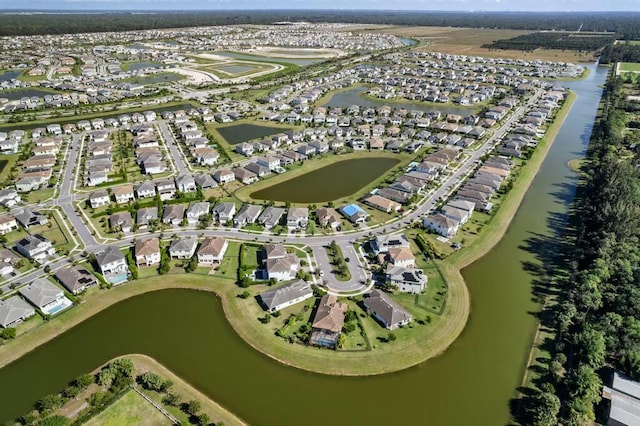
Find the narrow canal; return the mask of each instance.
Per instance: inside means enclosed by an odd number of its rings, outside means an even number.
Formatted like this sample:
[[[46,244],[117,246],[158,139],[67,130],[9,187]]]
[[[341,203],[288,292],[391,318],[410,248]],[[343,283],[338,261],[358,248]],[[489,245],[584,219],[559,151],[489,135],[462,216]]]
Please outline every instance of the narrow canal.
[[[601,92],[598,87],[605,81],[607,69],[594,69],[586,80],[566,84],[579,96],[503,240],[488,255],[463,271],[471,292],[472,310],[468,325],[456,343],[441,356],[416,367],[392,374],[359,378],[334,377],[309,373],[284,366],[253,350],[236,335],[224,319],[221,305],[212,294],[187,290],[165,290],[136,297],[113,306],[15,362],[0,370],[0,420],[10,419],[28,411],[37,398],[61,389],[72,379],[115,356],[128,353],[147,353],[253,425],[344,424],[505,425],[509,417],[508,402],[521,380],[535,325],[531,312],[538,308],[532,300],[532,288],[546,239],[553,234],[554,226],[564,218],[575,189],[576,177],[566,166],[567,161],[585,152]]]

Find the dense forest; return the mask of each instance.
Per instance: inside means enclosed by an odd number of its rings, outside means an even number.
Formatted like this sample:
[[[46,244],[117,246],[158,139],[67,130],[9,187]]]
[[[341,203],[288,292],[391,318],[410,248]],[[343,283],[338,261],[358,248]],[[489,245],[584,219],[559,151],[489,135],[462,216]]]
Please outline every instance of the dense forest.
[[[561,423],[568,426],[592,424],[598,411],[603,382],[609,379],[612,368],[640,381],[640,223],[638,213],[640,202],[640,177],[635,153],[631,149],[635,141],[625,134],[626,118],[623,108],[622,82],[616,77],[611,77],[604,90],[601,105],[601,114],[593,129],[587,160],[582,169],[586,176],[576,196],[574,218],[575,233],[568,237],[567,248],[555,253],[572,253],[562,269],[567,273],[554,273],[558,301],[543,314],[543,326],[553,330],[556,339],[549,346],[552,356],[545,371],[540,372],[536,385],[537,389],[528,393],[515,414],[521,423],[541,426]]]
[[[640,13],[618,12],[551,13],[513,12],[435,12],[413,11],[327,11],[311,10],[239,11],[227,10],[223,11],[205,11],[137,13],[132,12],[70,13],[26,13],[8,12],[0,13],[0,36],[71,33],[117,31],[215,25],[246,24],[268,24],[279,21],[334,22],[403,25],[440,26],[532,30],[553,30],[576,31],[582,27],[582,31],[614,31],[619,38],[630,39],[640,38]]]
[[[621,43],[611,44],[602,49],[600,56],[600,64],[607,64],[617,62],[640,62],[640,45],[637,44]]]
[[[585,51],[593,51],[601,49],[605,46],[614,42],[617,36],[613,35],[594,34],[557,32],[534,32],[536,33],[526,34],[509,39],[498,40],[483,46],[492,49],[510,49],[528,51],[532,51],[539,48]]]

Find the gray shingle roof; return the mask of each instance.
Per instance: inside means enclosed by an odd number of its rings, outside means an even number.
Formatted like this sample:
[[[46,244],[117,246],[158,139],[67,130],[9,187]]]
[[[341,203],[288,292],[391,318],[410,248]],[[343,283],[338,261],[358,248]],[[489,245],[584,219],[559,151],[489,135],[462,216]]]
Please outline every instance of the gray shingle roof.
[[[313,293],[310,285],[300,279],[299,281],[276,288],[268,290],[260,294],[259,296],[265,306],[270,310],[275,308],[283,304],[301,297],[310,297]]]
[[[18,296],[14,296],[5,300],[0,300],[0,326],[6,327],[18,320],[31,316],[35,313],[34,309],[30,306]]]

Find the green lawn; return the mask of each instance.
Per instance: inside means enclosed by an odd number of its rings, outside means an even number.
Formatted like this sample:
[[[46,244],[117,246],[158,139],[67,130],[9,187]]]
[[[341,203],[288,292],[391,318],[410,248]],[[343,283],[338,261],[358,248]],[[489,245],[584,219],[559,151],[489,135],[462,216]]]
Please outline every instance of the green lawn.
[[[623,63],[620,63],[620,70],[624,72],[627,71],[636,72],[640,72],[640,63],[621,62]]]
[[[0,182],[4,182],[7,178],[13,166],[17,161],[20,155],[21,154],[10,154],[6,155],[3,155],[0,160]]]
[[[137,393],[131,390],[103,412],[89,420],[86,424],[88,426],[113,426],[142,425],[146,426],[165,425],[171,425],[171,422],[163,415],[150,403]]]
[[[239,267],[240,243],[230,241],[226,252],[220,266],[215,273],[215,276],[219,278],[224,278],[231,279],[235,281],[237,277],[237,272]]]

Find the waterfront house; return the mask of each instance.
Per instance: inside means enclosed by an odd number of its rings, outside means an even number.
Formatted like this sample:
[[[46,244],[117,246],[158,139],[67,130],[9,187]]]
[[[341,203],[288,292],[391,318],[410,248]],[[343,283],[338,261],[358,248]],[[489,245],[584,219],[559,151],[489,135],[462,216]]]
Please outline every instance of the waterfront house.
[[[135,241],[134,252],[136,264],[139,267],[149,267],[160,263],[161,254],[160,253],[160,246],[159,239],[155,237],[140,239]]]
[[[316,209],[316,216],[318,223],[321,227],[329,227],[334,230],[341,226],[341,222],[340,217],[338,213],[335,209],[331,208],[325,208],[324,207]]]
[[[245,168],[239,167],[234,170],[235,180],[239,181],[246,185],[256,182],[260,178],[258,178],[257,174]]]
[[[375,290],[367,294],[366,293],[363,303],[368,312],[384,327],[390,330],[393,330],[409,323],[412,319],[412,315],[390,298],[391,297],[381,290]]]
[[[418,294],[425,290],[427,279],[422,270],[411,267],[405,267],[393,265],[389,265],[385,271],[386,281],[390,284],[396,287],[399,292]]]
[[[20,288],[19,293],[33,305],[46,315],[53,315],[69,307],[73,304],[69,299],[65,297],[63,290],[58,287],[51,282],[44,278],[37,278],[28,285]]]
[[[81,265],[77,265],[72,267],[57,270],[55,274],[56,279],[72,294],[76,295],[82,292],[89,287],[97,284],[98,282],[95,276],[91,272]]]
[[[425,229],[429,229],[446,238],[450,238],[454,237],[458,230],[459,226],[457,222],[443,215],[443,214],[438,213],[436,214],[432,214],[428,216],[423,219],[423,225]]]
[[[225,253],[228,247],[228,243],[226,239],[219,237],[206,237],[200,246],[197,251],[198,260],[198,264],[202,266],[218,264],[222,262]]]
[[[190,259],[194,256],[198,243],[197,238],[193,237],[184,238],[178,239],[172,242],[169,248],[169,254],[171,258],[178,259]]]
[[[336,296],[332,294],[325,294],[320,300],[312,325],[312,331],[309,342],[313,346],[325,347],[334,349],[337,345],[338,339],[343,327],[345,314],[347,310],[347,304],[343,302],[338,301]]]
[[[35,315],[35,310],[28,304],[18,296],[13,296],[5,300],[0,300],[0,327],[7,328],[15,326],[26,319]]]
[[[96,262],[101,273],[107,281],[115,285],[122,283],[128,280],[129,270],[125,257],[117,247],[113,246],[108,246],[105,250],[97,254],[96,255]]]
[[[301,302],[310,298],[313,297],[313,291],[309,283],[300,280],[293,283],[270,289],[260,294],[258,297],[264,309],[272,313]]]

